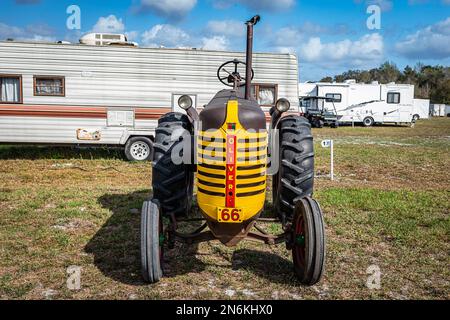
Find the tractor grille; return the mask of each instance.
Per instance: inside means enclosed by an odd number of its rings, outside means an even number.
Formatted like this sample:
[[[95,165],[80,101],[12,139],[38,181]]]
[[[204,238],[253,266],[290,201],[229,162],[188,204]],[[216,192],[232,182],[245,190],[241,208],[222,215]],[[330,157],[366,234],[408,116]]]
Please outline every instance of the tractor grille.
[[[231,161],[227,152],[227,136],[223,135],[220,137],[208,137],[201,134],[198,138],[198,159],[197,182],[198,192],[211,197],[216,197],[225,198],[228,192],[227,185],[227,168],[231,168],[229,165],[235,164],[234,172],[235,186],[235,197],[237,202],[242,198],[251,197],[265,193],[266,189],[267,144],[267,133],[247,133],[242,137],[238,132],[235,136],[234,163]]]

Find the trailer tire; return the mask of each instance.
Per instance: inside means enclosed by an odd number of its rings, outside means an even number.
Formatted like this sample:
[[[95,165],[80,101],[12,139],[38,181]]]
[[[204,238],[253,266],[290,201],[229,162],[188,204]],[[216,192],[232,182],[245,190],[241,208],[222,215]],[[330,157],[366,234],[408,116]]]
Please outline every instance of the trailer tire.
[[[366,127],[370,127],[374,125],[374,119],[371,117],[366,117],[365,119],[364,117],[363,124]]]
[[[134,162],[139,161],[150,161],[153,157],[153,143],[149,138],[145,137],[131,137],[127,142],[125,146],[125,154],[127,159]]]
[[[296,199],[300,199],[309,196],[313,195],[314,175],[314,152],[313,137],[311,133],[311,126],[304,117],[296,116],[286,116],[280,120],[279,127],[280,131],[279,148],[279,169],[277,174],[273,178],[273,184],[272,188],[274,209],[279,218],[283,221],[292,221]]]
[[[176,146],[180,147],[183,142],[181,136],[178,140],[172,141],[172,134],[177,130],[184,130],[189,133],[191,140],[193,129],[188,117],[184,114],[171,112],[165,115],[159,119],[155,137],[152,180],[153,192],[153,197],[159,201],[161,212],[164,216],[176,215],[174,216],[184,216],[188,214],[191,208],[193,195],[193,190],[194,174],[190,165],[184,163],[176,164],[172,161],[172,151]],[[180,155],[186,151],[182,149]],[[190,148],[193,150],[191,141]]]
[[[418,120],[420,119],[420,115],[416,114],[414,115],[413,116],[413,120],[412,118],[413,122],[419,121]]]

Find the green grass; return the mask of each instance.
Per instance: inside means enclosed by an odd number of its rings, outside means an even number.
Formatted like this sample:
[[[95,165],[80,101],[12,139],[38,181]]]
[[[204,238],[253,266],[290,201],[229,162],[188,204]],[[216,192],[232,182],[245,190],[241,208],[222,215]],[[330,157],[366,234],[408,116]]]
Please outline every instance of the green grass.
[[[217,242],[210,242],[192,246],[177,244],[174,250],[166,250],[165,277],[159,284],[149,286],[143,283],[140,274],[139,251],[139,214],[133,213],[150,194],[151,168],[150,163],[127,163],[118,150],[0,146],[0,299],[127,299],[131,298],[152,299],[450,299],[449,273],[450,231],[450,178],[447,171],[450,166],[450,119],[435,119],[419,122],[415,128],[403,127],[348,128],[313,130],[316,141],[316,169],[318,173],[314,196],[319,200],[325,216],[327,237],[327,265],[325,277],[319,285],[311,288],[301,286],[293,277],[290,253],[283,245],[269,247],[244,241],[234,248],[227,248]],[[329,173],[329,150],[320,148],[319,141],[325,138],[335,138],[336,181],[331,182],[322,175]],[[82,268],[81,291],[71,291],[66,288],[66,268],[74,264]],[[382,273],[382,289],[370,291],[365,285],[368,275],[365,270],[371,265],[379,266]],[[265,224],[264,228],[272,233],[282,232],[278,225]],[[266,206],[270,212],[271,195],[269,190]]]

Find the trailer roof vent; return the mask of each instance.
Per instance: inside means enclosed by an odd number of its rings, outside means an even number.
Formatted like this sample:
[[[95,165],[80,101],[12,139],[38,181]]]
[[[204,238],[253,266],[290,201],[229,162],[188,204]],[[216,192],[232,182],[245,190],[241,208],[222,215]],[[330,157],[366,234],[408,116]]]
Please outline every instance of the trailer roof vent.
[[[81,37],[80,42],[82,44],[99,46],[114,45],[118,45],[135,46],[135,43],[129,43],[127,37],[123,34],[96,33],[89,33]]]
[[[349,80],[345,80],[344,83],[349,84],[355,84],[358,82],[354,79],[347,79]]]
[[[372,81],[371,84],[373,85],[377,85],[380,83],[377,81]]]

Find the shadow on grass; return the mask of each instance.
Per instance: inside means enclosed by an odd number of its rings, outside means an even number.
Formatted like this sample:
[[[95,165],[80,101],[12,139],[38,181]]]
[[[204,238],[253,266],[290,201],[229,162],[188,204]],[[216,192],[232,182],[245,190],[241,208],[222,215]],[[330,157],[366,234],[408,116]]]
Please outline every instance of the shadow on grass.
[[[123,152],[121,148],[107,147],[67,146],[43,146],[21,145],[0,145],[0,160],[13,160],[22,159],[26,160],[49,159],[125,159]]]
[[[98,201],[103,207],[111,211],[112,215],[93,237],[84,248],[87,253],[93,254],[96,267],[106,276],[122,283],[132,285],[147,285],[142,281],[140,262],[140,218],[142,203],[150,197],[150,190],[142,190],[126,194],[106,194],[100,197]],[[197,246],[191,246],[188,251],[184,246],[178,246],[172,250],[165,249],[165,255],[167,258],[164,262],[164,276],[170,277],[191,272],[199,272],[203,270],[203,264],[197,260],[192,252],[196,252]]]
[[[277,254],[249,249],[241,249],[234,252],[232,258],[232,266],[233,270],[237,270],[242,269],[252,273],[259,277],[267,279],[271,282],[289,285],[301,285],[296,279],[294,274],[292,261],[286,259]]]

